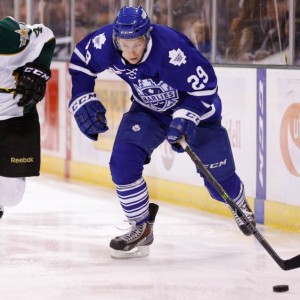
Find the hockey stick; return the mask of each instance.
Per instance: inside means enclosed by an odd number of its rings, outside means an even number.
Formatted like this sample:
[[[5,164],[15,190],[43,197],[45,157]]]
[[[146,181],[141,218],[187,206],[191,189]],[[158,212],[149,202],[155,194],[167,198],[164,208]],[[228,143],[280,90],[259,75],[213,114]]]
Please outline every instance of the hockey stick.
[[[15,94],[16,90],[15,89],[7,88],[0,88],[0,93],[4,93]]]
[[[255,237],[281,268],[284,270],[290,270],[295,269],[300,267],[300,254],[290,259],[285,260],[281,259],[275,251],[265,239],[255,226],[254,227],[242,211],[237,205],[229,196],[218,182],[212,175],[208,170],[200,159],[183,138],[178,142],[181,146],[187,153],[195,164],[197,168],[201,171],[204,176],[213,186],[225,201],[233,210],[240,218],[243,221],[247,228]]]

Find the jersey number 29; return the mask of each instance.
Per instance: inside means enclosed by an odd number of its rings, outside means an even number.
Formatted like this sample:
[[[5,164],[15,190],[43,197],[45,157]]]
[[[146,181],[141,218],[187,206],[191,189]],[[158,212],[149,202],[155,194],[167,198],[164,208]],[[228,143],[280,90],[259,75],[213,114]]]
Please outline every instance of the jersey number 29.
[[[198,66],[196,69],[196,75],[192,75],[188,77],[187,81],[188,83],[192,83],[192,88],[195,90],[201,90],[205,88],[205,85],[208,81],[208,76],[206,72],[205,72],[201,66]]]

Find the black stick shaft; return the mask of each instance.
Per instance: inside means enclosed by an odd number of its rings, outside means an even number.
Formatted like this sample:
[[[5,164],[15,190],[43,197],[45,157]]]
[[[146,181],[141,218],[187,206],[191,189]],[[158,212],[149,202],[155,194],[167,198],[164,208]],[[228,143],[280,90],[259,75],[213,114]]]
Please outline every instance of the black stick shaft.
[[[195,164],[196,166],[209,181],[214,187],[227,204],[233,209],[235,213],[239,216],[250,231],[275,261],[283,270],[289,270],[294,269],[300,267],[300,255],[287,260],[282,260],[271,246],[265,239],[255,226],[253,226],[243,212],[237,205],[230,197],[222,187],[205,166],[201,160],[186,142],[183,138],[178,142],[181,146],[187,153]]]

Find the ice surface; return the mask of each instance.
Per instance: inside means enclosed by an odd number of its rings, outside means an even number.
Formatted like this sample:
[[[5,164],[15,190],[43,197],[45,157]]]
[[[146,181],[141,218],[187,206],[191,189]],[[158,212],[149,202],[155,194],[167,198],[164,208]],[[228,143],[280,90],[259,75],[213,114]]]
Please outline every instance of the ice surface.
[[[154,228],[155,240],[148,257],[128,260],[115,260],[110,257],[109,240],[121,233],[117,227],[121,227],[124,216],[114,191],[79,183],[71,183],[47,175],[43,175],[38,178],[28,178],[24,200],[17,206],[5,209],[4,217],[0,222],[0,255],[1,259],[0,274],[1,291],[0,296],[2,300],[97,300],[155,300],[199,300],[239,300],[300,299],[300,269],[283,272],[254,237],[243,236],[233,219],[214,215],[157,201],[160,207]],[[260,231],[283,260],[300,254],[300,234],[279,231],[261,226]],[[273,293],[273,285],[288,284],[290,289],[287,293]]]

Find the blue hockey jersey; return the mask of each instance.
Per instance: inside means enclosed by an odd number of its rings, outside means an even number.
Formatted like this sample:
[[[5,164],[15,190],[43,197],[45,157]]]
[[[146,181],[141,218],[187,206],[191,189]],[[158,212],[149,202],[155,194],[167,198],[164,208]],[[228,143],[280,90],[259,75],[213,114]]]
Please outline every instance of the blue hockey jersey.
[[[217,112],[214,103],[220,101],[217,92],[217,79],[211,63],[205,58],[201,54],[187,37],[171,28],[156,24],[152,24],[151,36],[144,56],[140,63],[133,65],[126,62],[114,45],[112,35],[114,27],[110,24],[90,34],[77,44],[72,55],[69,68],[72,79],[72,99],[94,91],[95,80],[98,74],[106,70],[113,72],[129,84],[132,90],[133,98],[136,102],[151,110],[162,113],[172,115],[177,109],[182,108],[192,111],[199,115],[202,120],[209,118]]]

